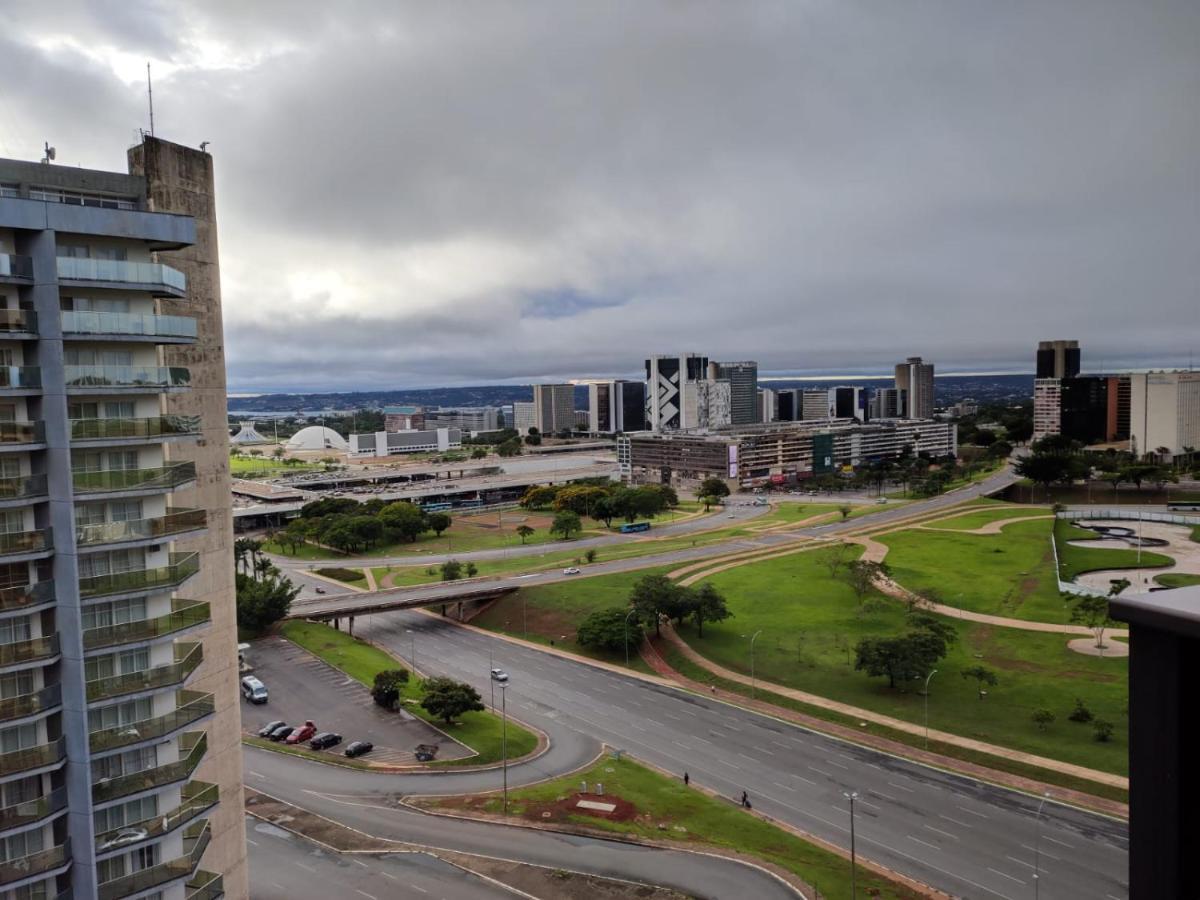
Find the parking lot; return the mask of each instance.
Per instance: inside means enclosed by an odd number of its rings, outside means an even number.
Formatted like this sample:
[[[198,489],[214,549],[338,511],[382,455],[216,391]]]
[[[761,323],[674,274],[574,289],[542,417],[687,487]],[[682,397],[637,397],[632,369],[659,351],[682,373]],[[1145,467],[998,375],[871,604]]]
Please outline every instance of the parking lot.
[[[406,711],[389,712],[375,705],[367,688],[281,637],[269,637],[254,642],[246,657],[254,667],[253,674],[267,684],[270,700],[266,705],[253,705],[243,699],[243,729],[252,734],[267,722],[279,719],[296,726],[311,718],[319,731],[333,731],[343,736],[343,742],[325,752],[340,755],[346,745],[355,740],[370,740],[376,747],[362,761],[395,765],[416,764],[414,751],[418,744],[438,745],[437,760],[463,759],[471,754],[468,748]]]

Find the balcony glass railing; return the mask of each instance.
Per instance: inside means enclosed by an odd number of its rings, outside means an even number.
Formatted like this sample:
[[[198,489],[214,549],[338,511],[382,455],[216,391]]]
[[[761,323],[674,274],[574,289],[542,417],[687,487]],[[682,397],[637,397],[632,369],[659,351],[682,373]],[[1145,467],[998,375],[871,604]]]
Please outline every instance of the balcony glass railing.
[[[198,416],[158,416],[145,418],[78,419],[71,421],[71,437],[73,441],[137,438],[154,438],[184,435],[196,435],[200,433],[200,421]]]
[[[58,655],[59,651],[58,633],[52,635],[28,639],[0,645],[0,666],[6,666],[48,659]]]
[[[194,876],[185,885],[185,900],[221,900],[224,896],[222,875],[201,870],[197,870]]]
[[[53,765],[65,758],[65,738],[59,738],[47,744],[0,754],[0,775],[7,775]]]
[[[210,619],[210,608],[208,603],[188,600],[172,600],[172,612],[162,616],[85,630],[83,634],[83,645],[88,650],[166,636],[197,625],[206,624]]]
[[[52,534],[49,528],[24,532],[0,532],[0,555],[40,552],[52,549]]]
[[[31,876],[55,870],[65,866],[70,860],[69,840],[62,845],[22,857],[0,862],[0,885],[26,879]]]
[[[197,321],[194,317],[163,315],[82,311],[63,311],[62,316],[62,329],[64,334],[142,336],[172,338],[197,338]]]
[[[212,837],[208,819],[186,826],[184,833],[184,855],[180,857],[101,884],[98,891],[98,900],[113,900],[145,892],[178,879],[192,876]]]
[[[19,827],[33,823],[65,808],[67,804],[67,790],[64,786],[44,796],[0,809],[0,831]]]
[[[66,388],[123,388],[159,390],[189,386],[191,378],[188,368],[147,366],[66,365],[63,370]]]
[[[86,599],[115,594],[164,590],[177,587],[199,570],[199,553],[169,554],[170,563],[165,567],[106,574],[79,578],[80,596]]]
[[[145,820],[96,834],[95,839],[97,852],[101,852],[131,845],[137,842],[119,843],[114,846],[107,846],[123,831],[134,828],[146,832],[143,840],[155,838],[174,830],[214,806],[219,800],[218,785],[195,781],[184,785],[181,791],[181,803],[176,809]]]
[[[109,728],[99,729],[88,734],[91,752],[101,752],[157,738],[186,727],[212,714],[215,710],[213,695],[191,691],[178,691],[177,696],[177,708],[163,715]]]
[[[8,422],[0,421],[0,445],[41,443],[45,441],[44,423],[40,421],[30,422]]]
[[[35,390],[41,388],[40,368],[36,367],[12,366],[0,366],[0,389],[27,390]]]
[[[147,669],[139,672],[129,673],[89,681],[86,685],[87,698],[89,702],[141,691],[152,690],[182,684],[203,660],[203,646],[199,643],[188,643],[175,646],[176,662]]]
[[[92,791],[93,803],[100,803],[185,780],[193,774],[207,751],[207,732],[189,732],[179,738],[180,758],[174,762],[143,771],[95,782]]]
[[[95,471],[73,471],[74,493],[79,494],[100,493],[159,488],[171,489],[196,480],[196,470],[194,462],[183,462],[167,466],[150,468]]]
[[[55,597],[53,581],[47,580],[28,585],[0,588],[0,612],[22,609],[39,605],[53,601]]]
[[[33,274],[32,263],[32,258],[28,256],[0,253],[0,277],[32,278]]]
[[[47,477],[43,474],[36,475],[0,478],[0,500],[12,500],[43,496],[47,493]]]
[[[158,263],[59,257],[57,261],[58,279],[68,281],[89,281],[166,287],[180,293],[186,292],[186,277],[179,271]]]
[[[61,705],[61,685],[56,683],[32,693],[0,700],[0,721],[7,721],[37,714]]]
[[[202,509],[187,509],[183,510],[170,510],[163,516],[142,519],[76,526],[76,541],[79,546],[91,546],[137,540],[160,539],[204,528],[206,524],[206,511]]]
[[[11,333],[37,333],[37,319],[36,314],[33,310],[13,309],[0,309],[0,335]]]

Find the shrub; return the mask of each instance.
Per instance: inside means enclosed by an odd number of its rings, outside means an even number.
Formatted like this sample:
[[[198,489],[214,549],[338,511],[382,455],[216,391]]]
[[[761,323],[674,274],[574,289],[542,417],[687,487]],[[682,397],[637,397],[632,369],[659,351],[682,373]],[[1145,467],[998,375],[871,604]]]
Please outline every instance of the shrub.
[[[395,710],[399,702],[401,687],[409,681],[409,672],[403,668],[395,670],[385,670],[376,674],[371,692],[374,702],[385,709]]]
[[[1082,698],[1076,698],[1076,704],[1073,710],[1068,717],[1071,721],[1082,723],[1086,723],[1093,720],[1093,714],[1087,706]]]

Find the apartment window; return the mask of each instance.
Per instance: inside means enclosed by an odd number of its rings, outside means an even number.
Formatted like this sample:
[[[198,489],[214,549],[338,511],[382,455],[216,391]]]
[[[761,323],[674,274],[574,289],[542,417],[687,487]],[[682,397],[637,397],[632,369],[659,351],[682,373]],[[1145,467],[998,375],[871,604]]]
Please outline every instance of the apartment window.
[[[95,628],[107,627],[145,620],[147,614],[145,598],[132,598],[97,604],[83,608],[82,621],[84,630],[91,630]]]
[[[77,527],[96,525],[105,523],[105,505],[102,501],[98,503],[75,504],[75,522]]]
[[[42,776],[30,776],[0,785],[0,805],[6,808],[38,799],[43,795]]]
[[[155,768],[158,764],[156,747],[149,747],[92,760],[92,780],[97,782],[133,774]]]
[[[109,313],[129,313],[131,308],[131,301],[127,299],[118,299],[75,297],[61,299],[61,308],[66,311],[91,311]]]
[[[48,900],[57,896],[56,887],[50,878],[36,883],[19,887],[0,895],[5,900]]]
[[[16,422],[16,404],[10,403],[0,404],[0,422]]]
[[[20,460],[12,456],[4,456],[0,458],[0,478],[13,478],[20,477],[21,473],[21,465]]]
[[[137,499],[116,500],[108,504],[108,512],[109,520],[113,522],[128,522],[143,519],[143,510],[142,501]]]
[[[129,854],[123,854],[100,861],[96,865],[98,881],[102,884],[157,865],[159,857],[159,845],[155,844],[138,848]]]
[[[22,641],[30,640],[32,636],[31,616],[22,616],[9,619],[0,620],[0,645],[7,645]]]
[[[9,198],[17,198],[20,196],[19,187],[17,184],[5,183],[0,183],[0,197]]]
[[[108,706],[90,709],[88,713],[89,725],[89,731],[95,731],[116,728],[140,722],[152,717],[153,711],[152,698],[139,698]]]
[[[82,348],[68,348],[64,354],[64,362],[68,365],[91,366],[131,366],[133,362],[133,352],[128,350],[113,350]]]
[[[11,348],[0,348],[0,365],[8,367],[17,365],[16,359],[14,352]]]
[[[148,647],[111,654],[87,658],[85,662],[85,679],[91,681],[144,671],[150,668],[150,655]]]
[[[77,472],[94,472],[118,470],[134,470],[140,467],[137,450],[127,450],[125,451],[87,451],[74,453],[72,457],[72,471]]]
[[[0,730],[0,753],[6,753],[15,752],[37,746],[39,742],[37,725],[33,723],[28,723],[22,725]]]
[[[36,853],[44,849],[43,830],[39,828],[12,835],[0,841],[0,858],[5,861],[14,860]]]
[[[33,673],[27,670],[0,676],[0,701],[28,695],[34,691],[33,680]]]
[[[145,551],[140,547],[99,553],[83,555],[78,558],[79,576],[85,578],[131,571],[138,571],[145,568]]]
[[[97,834],[150,819],[158,815],[158,795],[150,795],[133,801],[102,809],[94,812],[94,826]]]
[[[30,584],[29,563],[10,563],[0,565],[0,589],[23,586]]]
[[[136,201],[131,199],[99,194],[69,191],[53,188],[30,188],[30,199],[72,205],[111,209],[132,210],[136,209]]]
[[[22,510],[4,510],[0,512],[0,533],[11,534],[25,531],[24,516]]]
[[[108,418],[131,418],[135,416],[135,401],[106,401],[102,402],[79,402],[69,404],[68,409],[69,418],[74,420]]]
[[[89,251],[87,245],[69,244],[63,244],[59,243],[56,249],[57,256],[61,258],[70,258],[85,259],[89,258]]]

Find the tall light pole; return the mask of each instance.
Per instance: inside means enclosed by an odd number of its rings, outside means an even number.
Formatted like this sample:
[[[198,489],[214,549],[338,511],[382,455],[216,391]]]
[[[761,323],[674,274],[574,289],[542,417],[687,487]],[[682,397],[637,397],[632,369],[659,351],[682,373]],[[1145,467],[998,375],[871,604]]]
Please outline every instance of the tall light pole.
[[[500,682],[502,701],[502,756],[503,778],[503,815],[507,815],[508,796],[507,795],[507,727],[506,704],[506,694],[507,682]]]
[[[492,647],[489,647],[489,670],[488,675],[491,692],[491,703],[490,703],[493,714],[495,706],[494,702],[495,680],[493,674],[494,668],[494,659]]]
[[[415,632],[411,629],[406,629],[406,631],[410,636],[410,663],[413,677],[415,678],[417,674],[415,652]]]
[[[625,637],[625,664],[628,668],[630,663],[629,650],[629,617],[636,613],[637,609],[630,609],[626,615],[624,623]]]
[[[849,801],[850,811],[851,862],[852,900],[856,900],[856,867],[855,820],[854,805],[858,795],[856,791],[843,792],[843,796]]]
[[[754,635],[750,637],[750,663],[752,683],[752,700],[756,695],[756,682],[755,665],[754,646],[756,639],[761,635],[762,631],[760,628]]]
[[[928,716],[929,690],[930,680],[939,671],[936,669],[932,669],[925,679],[925,685],[924,708],[925,713],[924,717],[925,721],[925,749],[928,750],[929,736]]]
[[[1040,833],[1041,835],[1040,823],[1043,807],[1050,794],[1044,793],[1037,810],[1036,817],[1035,858],[1035,871],[1033,877],[1035,889],[1035,900],[1039,897],[1040,889]]]

